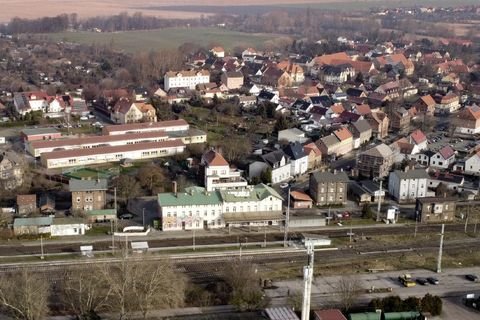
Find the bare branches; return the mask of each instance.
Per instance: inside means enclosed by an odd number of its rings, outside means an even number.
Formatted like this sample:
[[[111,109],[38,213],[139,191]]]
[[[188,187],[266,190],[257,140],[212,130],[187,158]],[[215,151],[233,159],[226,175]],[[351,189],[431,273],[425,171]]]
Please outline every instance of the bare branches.
[[[362,287],[361,283],[357,278],[345,276],[346,277],[341,277],[336,288],[337,289],[337,293],[339,297],[341,305],[344,310],[349,310],[354,304],[358,298],[361,294]]]
[[[10,315],[16,319],[33,320],[39,320],[44,319],[48,312],[48,300],[50,292],[50,287],[45,277],[40,274],[35,274],[24,269],[22,272],[16,274],[4,275],[0,278],[0,302],[2,306]]]

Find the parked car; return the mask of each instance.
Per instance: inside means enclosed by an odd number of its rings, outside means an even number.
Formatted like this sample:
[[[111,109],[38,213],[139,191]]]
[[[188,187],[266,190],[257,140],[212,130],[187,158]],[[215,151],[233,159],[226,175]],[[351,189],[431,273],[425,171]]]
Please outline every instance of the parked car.
[[[119,217],[121,219],[133,219],[134,215],[130,213],[122,213],[124,214],[120,214]]]
[[[478,276],[473,274],[469,274],[465,275],[465,277],[466,279],[474,282],[478,282],[479,280]]]
[[[439,280],[436,278],[432,277],[428,277],[427,280],[430,284],[437,285],[439,284]]]
[[[423,285],[427,285],[429,282],[428,283],[427,279],[423,278],[417,278],[416,281],[418,284]]]

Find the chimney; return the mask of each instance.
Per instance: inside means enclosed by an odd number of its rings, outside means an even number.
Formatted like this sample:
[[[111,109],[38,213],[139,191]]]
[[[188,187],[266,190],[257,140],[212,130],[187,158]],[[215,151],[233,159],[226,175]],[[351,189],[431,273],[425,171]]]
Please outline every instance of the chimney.
[[[337,169],[334,169],[333,172],[333,174],[336,174],[337,173]]]
[[[172,181],[172,189],[174,190],[172,190],[176,197],[177,197],[177,183],[176,181]]]

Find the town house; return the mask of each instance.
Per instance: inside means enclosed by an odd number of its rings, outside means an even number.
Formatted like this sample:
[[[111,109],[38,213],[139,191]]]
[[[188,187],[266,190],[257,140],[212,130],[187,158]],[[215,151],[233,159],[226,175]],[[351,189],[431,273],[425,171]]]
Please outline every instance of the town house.
[[[79,180],[75,179],[69,179],[69,189],[72,196],[72,200],[71,211],[83,211],[100,210],[105,209],[106,203],[106,193],[108,189],[108,183],[106,179]]]

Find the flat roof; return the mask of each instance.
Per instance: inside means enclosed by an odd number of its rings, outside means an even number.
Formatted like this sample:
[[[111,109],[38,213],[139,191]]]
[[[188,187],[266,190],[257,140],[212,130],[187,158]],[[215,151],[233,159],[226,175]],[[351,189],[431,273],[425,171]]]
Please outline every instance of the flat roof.
[[[170,127],[179,126],[190,125],[183,119],[179,119],[177,120],[171,120],[158,122],[148,123],[135,123],[119,125],[110,125],[103,127],[103,131],[109,134],[113,132],[130,131],[143,130],[151,128],[161,129]]]
[[[260,221],[264,221],[277,220],[281,221],[285,220],[285,216],[279,211],[266,211],[262,212],[224,212],[224,218],[225,222],[243,222]]]
[[[92,155],[105,154],[126,152],[142,150],[161,149],[179,147],[186,146],[180,139],[171,140],[158,142],[148,142],[128,145],[114,146],[108,146],[100,148],[78,149],[57,151],[47,152],[42,154],[41,157],[47,160],[54,159],[70,158],[87,156]]]
[[[122,135],[113,135],[91,136],[87,136],[78,138],[51,140],[45,140],[33,141],[29,143],[34,149],[41,148],[57,148],[65,146],[106,143],[125,140],[129,140],[144,139],[162,137],[167,137],[165,132],[161,131],[152,132],[133,133]]]
[[[27,128],[29,129],[24,129],[21,131],[24,135],[28,136],[33,135],[43,135],[60,133],[59,131],[54,128]]]

